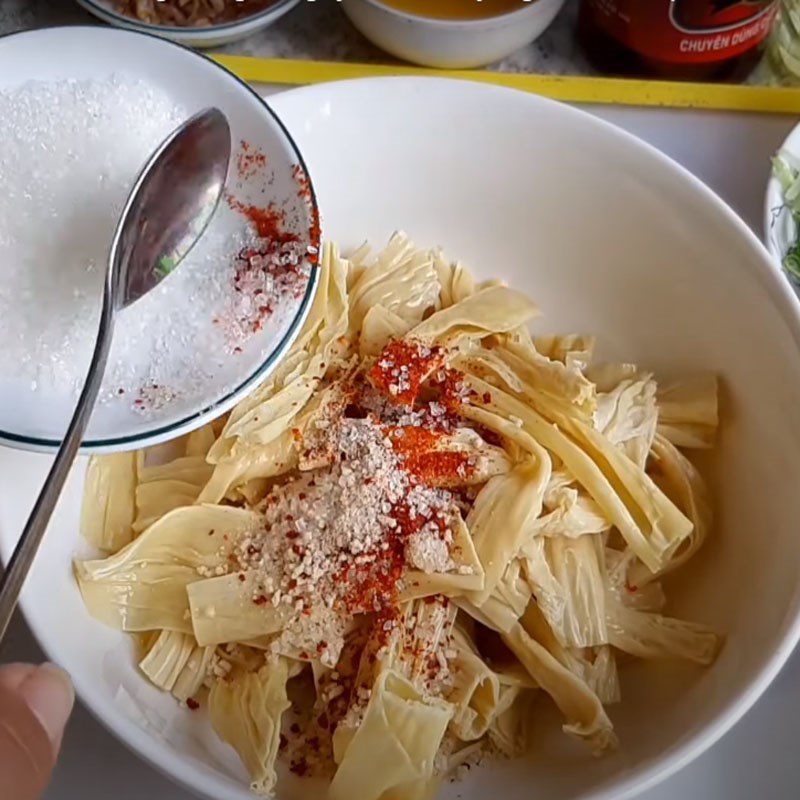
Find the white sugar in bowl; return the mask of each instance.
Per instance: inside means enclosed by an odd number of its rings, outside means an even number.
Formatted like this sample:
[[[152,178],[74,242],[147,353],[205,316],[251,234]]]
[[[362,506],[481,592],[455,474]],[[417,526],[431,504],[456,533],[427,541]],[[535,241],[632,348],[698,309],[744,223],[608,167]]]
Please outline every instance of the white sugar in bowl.
[[[299,331],[315,290],[319,229],[314,190],[296,145],[268,104],[243,82],[208,59],[172,43],[141,34],[107,28],[69,27],[19,33],[0,40],[0,157],[5,188],[0,203],[0,325],[5,343],[0,356],[0,442],[27,449],[54,449],[71,416],[92,352],[108,250],[121,208],[137,173],[160,141],[183,120],[204,107],[218,106],[230,120],[234,147],[225,194],[206,233],[178,268],[145,298],[120,312],[101,394],[88,429],[84,451],[102,452],[142,447],[180,435],[223,413],[270,373]],[[264,252],[273,245],[296,251],[294,271],[264,264]]]

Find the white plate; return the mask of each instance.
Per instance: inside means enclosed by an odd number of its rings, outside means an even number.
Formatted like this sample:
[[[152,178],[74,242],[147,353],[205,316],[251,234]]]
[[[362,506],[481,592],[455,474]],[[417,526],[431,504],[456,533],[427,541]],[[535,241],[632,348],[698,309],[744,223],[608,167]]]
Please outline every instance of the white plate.
[[[299,4],[302,0],[279,0],[263,11],[233,22],[201,28],[183,28],[176,26],[157,25],[144,23],[116,12],[111,7],[111,3],[106,0],[77,0],[78,4],[103,21],[130,30],[153,34],[184,45],[200,48],[209,48],[216,47],[243,39],[271,25]]]
[[[271,201],[286,212],[286,227],[307,243],[313,214],[313,190],[310,199],[300,198],[294,166],[303,164],[299,152],[268,105],[243,82],[208,59],[182,47],[150,36],[105,27],[64,27],[22,33],[0,38],[0,90],[14,88],[28,81],[86,80],[114,75],[144,79],[167,93],[189,115],[207,106],[217,106],[229,117],[235,149],[227,186],[245,204],[267,205]],[[316,284],[316,269],[303,297],[285,304],[233,359],[226,354],[221,336],[212,336],[213,314],[194,320],[196,330],[183,335],[206,343],[193,364],[205,373],[199,380],[181,381],[184,391],[167,404],[140,412],[130,392],[97,405],[88,428],[84,450],[102,451],[126,449],[156,443],[190,430],[230,408],[255,384],[263,379],[291,343],[304,318]],[[74,408],[76,396],[63,387],[31,389],[31,380],[5,375],[0,383],[0,441],[27,449],[45,449],[57,446]],[[193,264],[205,265],[204,242],[223,241],[246,228],[246,218],[221,204],[207,233],[176,271],[153,292],[171,292],[176,303],[191,302],[190,292],[203,290],[194,284]],[[266,170],[249,171],[250,177],[242,179],[234,170],[243,140],[269,156]],[[81,229],[108,228],[109,242],[114,223],[96,203],[79,206],[85,210],[73,213]],[[151,297],[120,313],[115,345],[122,345],[124,336],[123,316],[140,314]],[[231,268],[231,255],[220,257],[220,269]],[[112,370],[116,353],[113,345],[108,368]]]
[[[328,232],[349,247],[368,237],[379,244],[396,228],[403,227],[420,243],[439,243],[483,277],[499,276],[531,293],[544,311],[538,330],[597,332],[605,355],[627,357],[664,373],[715,367],[723,379],[723,424],[720,445],[706,461],[719,515],[715,533],[679,585],[669,587],[670,612],[705,622],[728,635],[718,662],[708,671],[675,663],[642,665],[622,671],[623,703],[609,709],[622,743],[618,755],[596,760],[561,733],[557,714],[541,714],[537,744],[531,757],[472,771],[467,782],[443,787],[443,797],[476,800],[482,797],[620,800],[659,781],[704,751],[750,707],[781,667],[798,637],[800,550],[797,540],[800,448],[800,313],[796,300],[772,266],[764,248],[725,204],[673,162],[619,130],[575,110],[529,95],[486,86],[435,80],[387,79],[316,86],[275,97],[274,106],[299,141],[315,178]],[[230,750],[216,742],[199,715],[181,711],[137,674],[128,640],[88,619],[71,576],[70,560],[76,549],[82,470],[74,473],[22,598],[29,623],[50,655],[72,672],[82,698],[112,731],[157,767],[205,797],[248,800],[244,774]],[[47,464],[40,456],[0,451],[0,545],[7,556]],[[320,797],[320,791],[289,782],[280,798]]]
[[[791,214],[785,206],[783,194],[779,181],[770,171],[765,198],[764,213],[764,241],[776,264],[787,279],[794,286],[796,291],[800,292],[800,279],[786,272],[782,263],[787,251],[798,235],[798,231]],[[795,163],[800,163],[800,126],[796,126],[785,140],[778,151],[787,153],[794,158]]]

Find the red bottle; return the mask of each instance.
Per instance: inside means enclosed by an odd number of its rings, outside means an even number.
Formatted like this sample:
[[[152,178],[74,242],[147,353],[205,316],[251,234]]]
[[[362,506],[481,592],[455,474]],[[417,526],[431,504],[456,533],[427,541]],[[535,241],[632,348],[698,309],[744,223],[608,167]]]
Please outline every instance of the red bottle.
[[[663,78],[697,80],[734,80],[743,78],[756,64],[771,28],[778,4],[776,0],[582,0],[578,30],[579,38],[590,59],[603,72],[627,75],[651,75]]]

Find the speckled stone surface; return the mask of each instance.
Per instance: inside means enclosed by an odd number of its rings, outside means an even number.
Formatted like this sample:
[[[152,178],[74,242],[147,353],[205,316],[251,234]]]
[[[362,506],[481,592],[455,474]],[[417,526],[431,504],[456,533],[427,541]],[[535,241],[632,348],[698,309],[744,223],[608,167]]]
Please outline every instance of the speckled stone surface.
[[[266,57],[393,63],[394,59],[373,46],[354,29],[334,0],[304,0],[299,6],[268,28],[234,44],[221,48],[219,52]],[[574,40],[574,30],[577,0],[567,0],[567,4],[549,29],[536,41],[495,64],[490,68],[510,72],[532,72],[556,74],[584,74],[592,71]],[[0,34],[37,27],[70,24],[102,24],[70,0],[0,0]]]

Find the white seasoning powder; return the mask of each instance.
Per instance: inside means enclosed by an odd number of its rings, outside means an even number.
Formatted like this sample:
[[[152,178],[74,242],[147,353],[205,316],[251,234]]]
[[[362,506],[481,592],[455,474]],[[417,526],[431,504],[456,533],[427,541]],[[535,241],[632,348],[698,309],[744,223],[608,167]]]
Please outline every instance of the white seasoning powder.
[[[410,565],[426,573],[444,573],[456,567],[450,556],[450,549],[449,542],[438,535],[438,529],[427,531],[426,527],[408,537],[405,547],[405,557]]]
[[[409,538],[406,554],[411,568],[445,572],[455,567],[448,548],[452,538],[445,524],[453,512],[454,500],[449,492],[412,482],[381,426],[371,419],[343,419],[328,429],[334,438],[333,463],[293,478],[273,488],[264,501],[264,532],[239,543],[234,550],[235,568],[256,572],[260,585],[254,600],[259,600],[268,582],[277,588],[269,599],[275,607],[283,603],[294,607],[296,612],[286,625],[276,647],[281,651],[289,647],[315,652],[314,642],[323,642],[327,664],[334,665],[343,641],[343,628],[337,631],[336,614],[349,618],[357,605],[359,613],[373,609],[360,607],[367,598],[350,598],[354,585],[343,577],[351,567],[364,575],[378,574],[384,567],[384,555],[398,522],[391,516],[401,502],[411,518],[421,517],[428,522]]]

